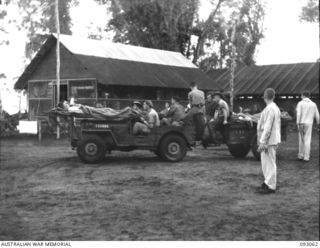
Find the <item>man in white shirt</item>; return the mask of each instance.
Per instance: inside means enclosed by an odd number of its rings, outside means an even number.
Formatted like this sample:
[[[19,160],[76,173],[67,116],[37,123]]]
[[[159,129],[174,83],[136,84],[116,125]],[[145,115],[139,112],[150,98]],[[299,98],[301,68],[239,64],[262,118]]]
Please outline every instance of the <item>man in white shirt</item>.
[[[319,125],[319,112],[317,106],[314,102],[310,100],[310,92],[304,91],[301,96],[302,100],[298,103],[296,108],[297,114],[296,123],[297,123],[299,142],[299,148],[298,159],[302,161],[308,162],[310,158],[311,137],[312,133],[312,128],[314,119],[316,119],[317,124]]]
[[[258,141],[259,146],[258,149],[261,153],[261,159],[262,171],[265,179],[264,182],[259,189],[259,193],[267,194],[268,193],[275,193],[276,187],[277,174],[276,157],[276,150],[278,145],[281,141],[281,115],[280,111],[278,107],[274,102],[275,92],[272,88],[269,88],[264,91],[264,100],[267,105],[261,114],[257,127]]]

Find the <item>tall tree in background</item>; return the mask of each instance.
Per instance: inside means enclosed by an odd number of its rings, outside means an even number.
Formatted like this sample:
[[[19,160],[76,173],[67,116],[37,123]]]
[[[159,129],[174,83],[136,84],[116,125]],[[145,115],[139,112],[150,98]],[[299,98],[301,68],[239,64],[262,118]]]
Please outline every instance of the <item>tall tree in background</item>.
[[[26,57],[29,58],[39,49],[46,37],[46,33],[56,33],[55,18],[55,2],[51,0],[13,0],[12,3],[18,5],[21,11],[21,15],[23,16],[23,20],[21,24],[21,28],[28,30],[28,34],[29,42],[26,46]],[[71,20],[69,12],[70,5],[78,3],[74,0],[63,0],[59,2],[59,6],[60,28],[62,34],[71,34],[70,28],[71,26]]]
[[[263,37],[263,23],[265,14],[263,2],[262,4],[260,0],[252,0],[232,1],[224,0],[220,5],[218,10],[212,12],[216,15],[212,18],[207,20],[209,28],[206,33],[205,38],[200,47],[200,52],[195,53],[194,63],[198,64],[205,72],[213,68],[217,68],[230,67],[232,59],[231,60],[232,50],[232,38],[231,40],[233,26],[237,21],[234,40],[234,44],[236,49],[235,54],[237,64],[248,65],[255,64],[254,56],[258,45]],[[219,48],[209,52],[205,51],[213,47],[217,47]],[[230,17],[226,16],[226,12],[231,12]],[[200,29],[202,24],[199,22]]]
[[[234,21],[240,16],[240,20],[236,28],[235,43],[236,49],[236,60],[238,64],[250,65],[255,63],[254,58],[256,48],[263,36],[263,29],[264,9],[261,0],[210,0],[212,4],[212,11],[206,20],[200,22],[198,16],[199,0],[94,0],[104,6],[109,5],[112,16],[107,28],[114,32],[114,41],[140,46],[180,52],[206,71],[215,68],[229,67],[231,62],[231,32]],[[49,32],[56,32],[53,0],[12,0],[8,4],[16,4],[20,7],[22,19],[21,29],[28,30],[29,41],[26,47],[26,57],[30,58],[40,47]],[[61,34],[71,34],[71,20],[69,12],[70,8],[77,4],[79,0],[60,0],[59,7]]]
[[[204,54],[204,48],[206,40],[211,39],[215,39],[216,33],[219,33],[221,27],[220,24],[222,22],[216,22],[215,19],[217,14],[221,12],[219,10],[221,5],[225,0],[218,0],[212,11],[206,21],[202,22],[198,22],[197,26],[193,28],[193,34],[197,36],[197,43],[193,50],[193,63],[197,63],[200,56]]]
[[[199,0],[174,0],[170,1],[162,0],[110,0],[113,17],[109,23],[108,28],[115,32],[114,41],[124,43],[153,48],[175,51],[179,51],[201,68],[206,71],[212,68],[222,68],[230,65],[231,61],[231,32],[234,21],[240,17],[240,21],[237,26],[235,39],[237,63],[248,65],[255,63],[254,56],[257,46],[263,36],[264,7],[260,0],[210,0],[213,6],[212,11],[206,20],[200,22],[198,16]],[[103,0],[104,4],[109,0]],[[190,42],[195,39],[195,43]]]
[[[263,37],[263,24],[265,13],[264,8],[260,0],[244,0],[242,6],[240,10],[240,21],[239,26],[237,26],[236,38],[235,43],[237,49],[238,61],[244,65],[248,65],[255,64],[254,56],[256,49],[257,45],[259,45],[260,41]]]
[[[0,46],[3,45],[9,45],[10,42],[8,38],[6,37],[8,33],[7,26],[15,20],[8,18],[8,14],[6,8],[9,3],[9,1],[8,0],[6,1],[2,1],[0,5],[1,6],[3,6],[4,7],[0,9]]]
[[[189,56],[190,52],[191,33],[194,20],[197,18],[198,6],[199,5],[198,0],[173,0],[169,1],[165,0],[134,0],[130,1],[124,0],[113,0],[110,8],[113,14],[113,17],[108,25],[110,29],[115,31],[114,41],[118,42],[127,43],[140,46],[181,52],[184,56]]]
[[[312,22],[319,22],[319,1],[317,0],[308,0],[307,5],[302,7],[302,10],[300,15],[300,19],[301,21]]]
[[[5,27],[4,23],[4,19],[7,15],[7,11],[3,9],[1,9],[0,12],[0,38],[1,36],[0,41],[0,45],[4,45],[3,44],[7,45],[9,44],[9,40],[5,38],[6,34],[8,33]]]

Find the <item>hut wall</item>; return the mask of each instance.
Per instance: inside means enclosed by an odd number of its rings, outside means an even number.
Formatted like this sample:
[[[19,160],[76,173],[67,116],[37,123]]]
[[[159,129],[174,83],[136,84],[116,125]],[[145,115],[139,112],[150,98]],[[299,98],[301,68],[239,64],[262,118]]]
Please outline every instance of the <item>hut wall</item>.
[[[239,107],[241,107],[244,109],[248,108],[252,110],[253,113],[257,113],[262,111],[265,106],[264,100],[260,97],[253,97],[252,99],[248,98],[244,98],[242,99],[238,97],[235,101],[234,104],[234,112],[238,112]],[[298,96],[293,97],[295,98],[276,98],[275,101],[278,106],[282,109],[286,111],[294,118],[296,117],[296,107],[297,103],[302,99]],[[315,102],[318,106],[319,109],[319,95],[311,96],[311,100]]]
[[[189,90],[187,89],[164,88],[151,87],[135,86],[107,86],[102,84],[98,84],[98,98],[104,98],[105,93],[109,93],[109,98],[126,99],[139,99],[162,100],[170,100],[172,96],[179,96],[181,100],[185,99],[186,101]]]

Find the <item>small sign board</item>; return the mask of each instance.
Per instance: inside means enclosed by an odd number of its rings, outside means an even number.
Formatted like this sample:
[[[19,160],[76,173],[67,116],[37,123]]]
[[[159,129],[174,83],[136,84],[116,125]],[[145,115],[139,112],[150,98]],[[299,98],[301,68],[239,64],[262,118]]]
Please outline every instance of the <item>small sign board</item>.
[[[37,121],[19,121],[19,126],[18,124],[17,128],[19,131],[19,133],[36,134],[38,133],[38,128]]]

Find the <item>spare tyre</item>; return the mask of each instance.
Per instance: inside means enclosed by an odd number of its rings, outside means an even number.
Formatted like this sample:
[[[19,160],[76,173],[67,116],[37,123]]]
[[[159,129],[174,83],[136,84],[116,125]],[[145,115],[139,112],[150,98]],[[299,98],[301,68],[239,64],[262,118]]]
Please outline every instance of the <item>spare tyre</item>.
[[[229,151],[234,157],[238,158],[242,158],[246,157],[250,150],[250,146],[249,145],[241,144],[228,144],[228,147]]]

